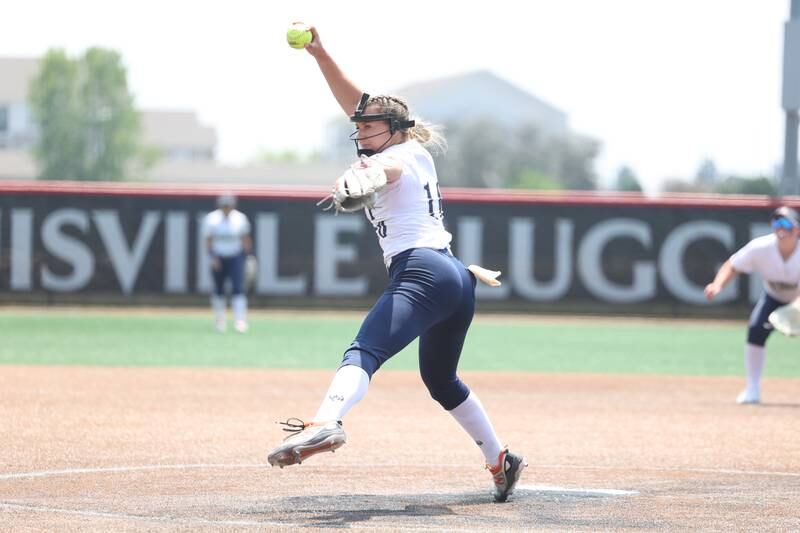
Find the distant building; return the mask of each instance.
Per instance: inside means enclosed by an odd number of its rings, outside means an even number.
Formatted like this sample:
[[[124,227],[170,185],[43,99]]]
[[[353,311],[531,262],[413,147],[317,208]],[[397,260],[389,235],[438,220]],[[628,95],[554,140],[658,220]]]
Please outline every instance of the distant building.
[[[565,136],[569,134],[568,119],[566,113],[486,70],[472,72],[418,83],[391,92],[409,101],[412,115],[435,124],[452,124],[488,118],[510,128],[533,123],[546,135]],[[348,142],[348,136],[355,128],[342,117],[330,122],[326,137],[328,145],[325,151],[333,158],[350,158],[355,153],[352,141]]]
[[[39,131],[28,103],[28,90],[30,83],[38,73],[40,60],[35,58],[0,58],[0,179],[33,179],[36,175],[36,164],[29,152],[38,139]],[[214,162],[217,140],[215,129],[200,123],[194,111],[161,111],[145,110],[140,112],[141,127],[144,144],[156,147],[162,155],[157,167],[169,163],[172,175],[176,174],[174,167],[183,168],[179,162],[195,162],[194,167],[216,167]],[[152,173],[158,174],[158,167]]]
[[[28,98],[28,86],[30,81],[37,73],[39,66],[39,61],[34,59],[10,58],[0,58],[0,150],[15,149],[24,149],[33,145],[38,134],[27,102]]]
[[[143,137],[145,143],[158,147],[164,160],[172,161],[214,161],[217,140],[215,129],[200,124],[196,115],[193,111],[159,111],[145,110],[140,112],[140,118]]]
[[[215,161],[217,138],[214,128],[200,123],[195,111],[140,110],[143,143],[159,148],[162,158],[141,179],[160,182],[204,182],[312,185],[329,185],[341,172],[341,161],[353,159],[355,153],[354,144],[347,138],[355,127],[344,118],[332,121],[326,131],[325,160],[304,163],[262,162],[244,166],[222,166]],[[510,127],[533,122],[547,135],[568,135],[567,114],[488,71],[478,71],[410,85],[393,92],[408,99],[414,116],[439,124],[490,118]],[[28,86],[38,72],[40,60],[35,58],[0,58],[0,179],[35,179],[38,172],[36,163],[30,152],[40,134],[28,104]]]
[[[459,122],[484,118],[490,118],[510,128],[529,123],[534,123],[545,133],[555,135],[564,135],[568,133],[567,115],[560,110],[488,71],[482,70],[474,72],[413,84],[397,90],[397,95],[407,99],[411,104],[412,112],[427,120],[438,123]]]

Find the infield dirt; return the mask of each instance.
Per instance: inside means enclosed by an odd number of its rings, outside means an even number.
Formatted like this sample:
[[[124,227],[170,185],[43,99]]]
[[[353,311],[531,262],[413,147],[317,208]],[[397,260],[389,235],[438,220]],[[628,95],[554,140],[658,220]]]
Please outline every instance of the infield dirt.
[[[763,406],[738,406],[733,401],[742,383],[739,378],[462,373],[464,379],[483,401],[502,439],[530,461],[519,488],[506,505],[491,502],[490,478],[475,444],[428,395],[416,373],[388,371],[376,374],[367,396],[344,420],[349,442],[334,454],[321,454],[298,466],[281,469],[266,466],[266,453],[283,438],[278,419],[312,416],[333,372],[212,369],[0,366],[0,450],[0,530],[21,531],[249,531],[297,529],[419,531],[610,531],[623,530],[800,531],[800,379],[765,379]]]

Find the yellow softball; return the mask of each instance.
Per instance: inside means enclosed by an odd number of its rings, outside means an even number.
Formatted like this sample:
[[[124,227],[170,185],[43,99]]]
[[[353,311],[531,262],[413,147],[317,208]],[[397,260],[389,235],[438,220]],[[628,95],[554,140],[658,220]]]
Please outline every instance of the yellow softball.
[[[288,28],[286,37],[288,43],[292,48],[299,49],[304,48],[306,44],[310,43],[313,39],[313,35],[306,24],[299,22],[295,22]]]

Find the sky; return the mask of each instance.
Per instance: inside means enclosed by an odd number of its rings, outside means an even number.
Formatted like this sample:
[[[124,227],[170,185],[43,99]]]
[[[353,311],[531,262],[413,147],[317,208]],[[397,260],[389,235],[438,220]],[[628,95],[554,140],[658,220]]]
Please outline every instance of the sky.
[[[567,113],[571,130],[596,139],[602,147],[595,166],[602,184],[611,182],[621,164],[632,168],[646,189],[655,192],[666,177],[693,178],[702,161],[709,157],[724,174],[772,176],[783,158],[784,118],[781,102],[784,22],[789,18],[790,0],[495,0],[491,2],[418,0],[361,2],[320,0],[204,2],[200,1],[10,0],[2,10],[5,21],[0,36],[0,57],[38,57],[56,46],[76,57],[92,46],[116,49],[122,56],[138,108],[153,110],[191,110],[218,132],[218,160],[231,165],[245,164],[263,150],[309,153],[321,146],[325,124],[341,112],[309,53],[288,47],[284,33],[293,20],[315,24],[325,47],[344,71],[366,93],[388,92],[413,83],[486,69]]]

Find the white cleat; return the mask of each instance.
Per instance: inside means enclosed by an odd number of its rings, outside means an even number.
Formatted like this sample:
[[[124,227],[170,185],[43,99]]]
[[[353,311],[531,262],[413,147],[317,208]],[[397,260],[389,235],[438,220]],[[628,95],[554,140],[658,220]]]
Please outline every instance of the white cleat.
[[[234,327],[237,332],[241,333],[245,333],[248,331],[249,327],[246,321],[239,320],[235,322]]]
[[[226,330],[226,322],[223,320],[217,320],[215,323],[215,327],[216,331],[220,333],[224,333]]]
[[[737,397],[736,402],[739,404],[760,404],[760,391],[751,389],[746,387]]]
[[[272,450],[268,457],[268,462],[273,466],[283,467],[295,464],[300,464],[309,457],[319,453],[328,451],[333,452],[346,443],[346,435],[342,428],[341,421],[336,421],[306,424],[295,418],[281,424],[291,428],[283,430],[294,434],[286,439],[284,443]]]

